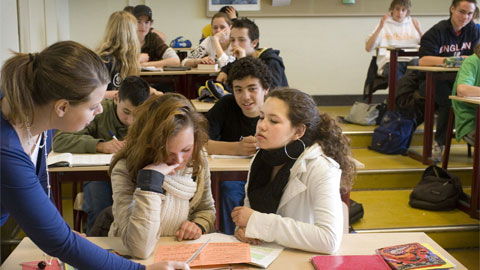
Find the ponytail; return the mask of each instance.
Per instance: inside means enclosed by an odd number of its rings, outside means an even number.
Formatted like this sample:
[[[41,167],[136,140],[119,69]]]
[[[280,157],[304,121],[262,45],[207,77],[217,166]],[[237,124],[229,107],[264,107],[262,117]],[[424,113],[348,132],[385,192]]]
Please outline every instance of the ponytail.
[[[34,119],[34,108],[61,99],[66,99],[73,105],[87,101],[91,92],[100,86],[109,83],[108,73],[102,59],[89,49],[78,43],[71,41],[64,41],[53,44],[37,54],[31,54],[17,53],[4,63],[1,73],[1,89],[9,107],[8,112],[5,116],[10,123],[14,124],[30,125]]]

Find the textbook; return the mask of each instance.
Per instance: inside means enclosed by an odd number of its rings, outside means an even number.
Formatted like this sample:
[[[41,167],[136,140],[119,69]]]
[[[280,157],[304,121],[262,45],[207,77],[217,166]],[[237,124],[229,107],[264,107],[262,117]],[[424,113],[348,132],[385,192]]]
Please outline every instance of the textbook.
[[[198,70],[213,70],[217,71],[218,69],[218,64],[198,64],[197,67]]]
[[[150,66],[147,66],[140,68],[145,71],[163,71],[163,68],[159,67]]]
[[[376,253],[383,257],[384,259],[393,270],[397,270],[420,269],[424,270],[429,269],[453,269],[454,265],[445,259],[428,244],[412,243],[407,244],[385,247],[376,250]]]
[[[53,152],[48,155],[47,162],[48,167],[69,167],[102,166],[109,165],[112,158],[114,154],[83,154],[61,153],[55,153]]]
[[[325,269],[334,270],[359,270],[363,269],[374,270],[390,270],[390,268],[380,255],[327,255],[323,256],[314,256],[311,260],[312,264],[316,270],[321,270]]]

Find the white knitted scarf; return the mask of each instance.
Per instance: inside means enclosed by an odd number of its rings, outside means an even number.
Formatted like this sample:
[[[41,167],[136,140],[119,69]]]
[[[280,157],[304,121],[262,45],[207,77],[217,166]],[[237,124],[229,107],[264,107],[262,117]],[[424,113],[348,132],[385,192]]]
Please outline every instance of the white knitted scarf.
[[[184,222],[188,219],[189,211],[189,200],[194,196],[197,185],[190,176],[184,176],[176,174],[178,175],[165,175],[163,187],[166,191],[165,194],[165,198],[162,203],[160,216],[161,224],[159,230],[160,236],[174,236],[176,232]]]

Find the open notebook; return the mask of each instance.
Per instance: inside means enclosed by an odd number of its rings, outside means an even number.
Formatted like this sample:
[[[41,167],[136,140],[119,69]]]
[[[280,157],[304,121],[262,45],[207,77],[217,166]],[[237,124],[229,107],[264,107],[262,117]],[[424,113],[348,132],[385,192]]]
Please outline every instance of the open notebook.
[[[109,165],[112,158],[114,154],[83,154],[61,153],[55,153],[53,152],[48,155],[47,163],[49,167],[70,167],[93,166],[102,166]]]

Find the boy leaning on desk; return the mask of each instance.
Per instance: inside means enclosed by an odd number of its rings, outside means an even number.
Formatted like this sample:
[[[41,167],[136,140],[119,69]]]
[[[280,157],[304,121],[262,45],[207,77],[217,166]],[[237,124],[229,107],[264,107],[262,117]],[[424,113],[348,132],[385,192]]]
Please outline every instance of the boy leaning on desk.
[[[58,152],[85,153],[115,153],[122,148],[125,143],[123,139],[127,132],[128,127],[133,123],[133,110],[145,101],[149,96],[150,91],[148,83],[139,77],[133,76],[128,76],[122,83],[118,91],[115,95],[114,99],[105,99],[102,103],[103,113],[97,115],[93,121],[81,131],[74,133],[64,132],[58,131],[55,135],[53,141],[53,151]],[[87,220],[86,233],[90,230],[98,214],[105,208],[112,205],[112,191],[110,182],[100,181],[91,181],[89,182],[84,182],[83,188],[84,196],[83,209],[88,215]]]

